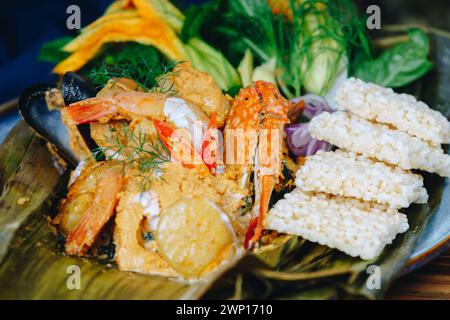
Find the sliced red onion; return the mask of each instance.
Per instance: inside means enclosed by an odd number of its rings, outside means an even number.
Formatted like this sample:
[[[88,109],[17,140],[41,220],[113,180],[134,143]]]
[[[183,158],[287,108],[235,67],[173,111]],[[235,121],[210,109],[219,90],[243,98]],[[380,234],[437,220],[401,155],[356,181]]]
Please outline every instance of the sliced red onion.
[[[307,151],[306,152],[306,156],[313,155],[319,151],[320,150],[327,151],[325,152],[331,151],[332,147],[333,146],[324,141],[316,140],[317,139],[312,139],[308,145]]]
[[[286,139],[286,143],[288,148],[290,152],[297,156],[307,156],[315,154],[318,150],[330,151],[332,147],[329,143],[312,138],[308,130],[308,123],[299,123],[295,124],[286,125],[284,129],[287,135]]]
[[[305,102],[305,106],[303,111],[303,115],[309,119],[311,119],[315,116],[325,111],[331,112],[332,111],[328,104],[324,98],[318,95],[311,94],[307,94],[293,99],[292,98],[291,102],[296,103],[302,100]]]

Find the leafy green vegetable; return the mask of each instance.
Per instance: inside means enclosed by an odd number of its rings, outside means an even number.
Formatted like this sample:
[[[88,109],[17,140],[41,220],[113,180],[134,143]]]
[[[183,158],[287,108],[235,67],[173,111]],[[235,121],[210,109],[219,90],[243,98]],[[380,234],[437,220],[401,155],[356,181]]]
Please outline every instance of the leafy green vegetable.
[[[185,34],[200,34],[216,47],[221,49],[229,60],[236,65],[240,62],[247,49],[251,50],[255,59],[255,65],[263,65],[264,74],[272,73],[271,78],[275,77],[278,85],[287,97],[298,96],[304,90],[324,95],[340,71],[344,69],[358,52],[362,52],[364,58],[371,57],[371,48],[366,36],[365,25],[359,17],[351,0],[336,1],[332,0],[290,0],[287,5],[290,12],[285,15],[273,14],[270,6],[267,0],[237,0],[223,1],[215,0],[212,5],[197,9],[200,18],[191,26],[184,26]],[[276,68],[265,68],[274,62]]]
[[[38,57],[38,61],[42,61],[54,63],[58,63],[69,56],[71,54],[61,50],[65,45],[74,38],[68,36],[53,40],[44,44],[41,49]]]
[[[180,37],[183,42],[188,42],[192,38],[196,38],[201,37],[201,32],[205,25],[210,23],[213,18],[215,18],[215,14],[219,9],[220,3],[217,1],[210,1],[200,5],[193,5],[188,8],[185,12],[185,18],[183,26],[181,32]]]
[[[363,61],[355,70],[354,75],[360,79],[378,84],[387,87],[395,88],[406,85],[419,78],[429,71],[432,67],[432,62],[428,60],[429,48],[429,40],[427,35],[422,31],[418,29],[413,29],[408,32],[409,40],[406,42],[398,44],[392,48],[383,52],[377,59]]]
[[[214,32],[208,27],[217,23],[216,19],[222,19],[220,13],[224,8],[223,3],[219,0],[214,0],[201,5],[190,6],[186,11],[186,15],[180,37],[185,44],[185,48],[193,67],[210,74],[216,81],[223,90],[231,94],[237,91],[241,86],[241,80],[237,71],[221,51],[221,47],[217,46],[217,42],[213,41],[211,47],[209,39]],[[201,32],[207,30],[212,32]]]
[[[275,75],[276,67],[276,61],[275,57],[272,57],[271,59],[266,62],[255,68],[254,67],[252,78],[253,81],[262,80],[273,83],[276,83]]]
[[[291,0],[290,5],[293,16],[292,26],[284,27],[280,33],[288,37],[282,42],[283,54],[287,57],[284,68],[285,72],[281,73],[279,80],[284,92],[289,96],[299,96],[303,87],[310,92],[323,95],[327,92],[337,76],[352,59],[355,52],[359,52],[366,57],[371,57],[371,49],[365,33],[365,27],[363,21],[359,18],[354,5],[350,0],[335,1],[331,0],[311,0],[298,2]],[[293,41],[289,39],[298,39]]]
[[[193,67],[199,70],[210,74],[215,80],[221,88],[223,90],[228,91],[232,88],[240,87],[241,83],[239,75],[236,70],[228,61],[223,54],[199,38],[192,38],[186,43],[185,47]]]
[[[266,0],[233,0],[229,1],[217,0],[211,0],[202,5],[191,6],[186,12],[186,19],[181,33],[182,39],[186,42],[191,38],[199,37],[212,44],[215,48],[219,48],[236,67],[247,49],[250,48],[259,60],[258,62],[262,63],[270,59],[276,46],[273,45],[275,40],[273,36],[272,21],[273,16]]]
[[[106,48],[104,53],[87,67],[88,71],[88,77],[94,85],[100,87],[104,86],[109,79],[119,77],[124,77],[132,79],[144,90],[151,90],[156,87],[161,76],[171,71],[177,62],[173,61],[165,62],[163,58],[157,50],[153,47],[131,42],[123,44],[112,44]],[[171,86],[163,86],[163,90],[171,91]]]
[[[236,40],[240,39],[246,47],[249,47],[262,62],[267,62],[273,57],[277,57],[277,43],[273,23],[274,18],[271,9],[266,0],[232,0],[228,1],[229,11],[226,15],[225,26],[229,28],[223,30],[230,35],[234,35]]]
[[[241,78],[242,84],[245,87],[251,84],[253,72],[253,55],[249,48],[247,49],[237,69]]]

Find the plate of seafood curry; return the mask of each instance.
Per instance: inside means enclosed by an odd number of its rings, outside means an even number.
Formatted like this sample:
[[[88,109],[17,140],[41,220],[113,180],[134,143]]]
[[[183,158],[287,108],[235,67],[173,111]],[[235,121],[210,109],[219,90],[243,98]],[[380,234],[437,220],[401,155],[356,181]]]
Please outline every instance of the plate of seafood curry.
[[[240,68],[242,82],[235,91],[218,75],[198,67],[201,59],[178,59],[158,77],[150,88],[131,76],[111,75],[101,87],[75,72],[88,62],[80,58],[96,53],[82,46],[95,36],[102,38],[114,19],[145,23],[138,0],[135,8],[117,0],[104,16],[68,44],[70,55],[54,68],[61,77],[56,84],[37,84],[25,89],[19,99],[18,108],[23,120],[16,126],[0,148],[0,209],[0,278],[0,298],[39,299],[114,299],[287,298],[292,299],[381,298],[411,258],[418,239],[434,212],[448,212],[448,206],[441,201],[448,188],[447,179],[450,175],[450,158],[445,147],[450,141],[450,125],[445,107],[438,111],[415,96],[356,76],[348,76],[345,71],[331,83],[326,94],[289,95],[282,78],[266,77],[258,74],[244,83],[244,74]],[[150,42],[169,57],[177,55],[176,25],[168,27],[181,13],[165,21],[149,14],[167,34],[167,41]],[[422,92],[435,92],[433,83],[442,81],[445,68],[441,68],[420,81]],[[382,273],[380,287],[375,288],[367,283],[375,269]],[[193,51],[195,41],[185,46]],[[409,36],[423,36],[417,31]]]

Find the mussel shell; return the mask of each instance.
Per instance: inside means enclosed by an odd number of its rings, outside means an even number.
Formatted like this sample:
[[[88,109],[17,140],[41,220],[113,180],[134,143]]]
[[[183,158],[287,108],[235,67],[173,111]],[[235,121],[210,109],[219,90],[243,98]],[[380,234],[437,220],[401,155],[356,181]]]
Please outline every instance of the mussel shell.
[[[80,160],[74,151],[70,148],[69,137],[69,133],[61,118],[61,114],[59,110],[49,110],[45,98],[45,94],[51,87],[45,84],[36,84],[28,87],[23,91],[19,98],[18,105],[18,109],[20,114],[27,124],[40,136],[55,146],[58,152],[70,165],[75,166]]]
[[[89,81],[80,75],[70,71],[65,73],[62,79],[61,90],[65,105],[67,106],[70,104],[90,98],[96,96],[97,92],[94,86],[91,85]],[[80,125],[76,125],[87,146],[91,150],[97,149],[99,147],[91,137],[90,132],[90,124],[82,124]],[[104,159],[102,157],[98,158],[100,160]]]
[[[66,106],[73,103],[92,97],[96,96],[96,89],[83,77],[73,72],[66,72],[63,77],[61,87],[63,98]]]

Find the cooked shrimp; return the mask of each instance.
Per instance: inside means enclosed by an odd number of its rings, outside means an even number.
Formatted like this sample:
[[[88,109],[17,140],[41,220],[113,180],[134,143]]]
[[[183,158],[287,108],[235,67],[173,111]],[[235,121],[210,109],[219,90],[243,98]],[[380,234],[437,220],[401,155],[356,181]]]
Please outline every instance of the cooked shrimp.
[[[77,124],[96,122],[106,123],[112,120],[133,120],[139,117],[144,117],[152,120],[167,121],[176,128],[186,129],[191,137],[194,144],[195,150],[199,150],[202,142],[202,136],[201,132],[207,128],[209,120],[208,116],[200,109],[196,106],[189,103],[182,99],[168,96],[163,94],[146,92],[132,91],[128,91],[111,87],[110,90],[116,90],[114,94],[108,95],[107,91],[102,90],[101,95],[71,104],[65,111],[72,120]],[[200,130],[200,134],[196,133]]]
[[[108,89],[114,93],[103,90],[97,97],[91,98],[74,103],[68,106],[65,111],[76,124],[95,122],[107,123],[110,120],[132,120],[138,117],[145,117],[149,119],[156,119],[162,121],[170,121],[175,127],[180,128],[190,129],[196,124],[200,125],[204,130],[208,124],[208,116],[200,109],[196,106],[189,103],[182,99],[173,97],[158,93],[134,91],[127,91],[112,87]]]
[[[183,135],[184,142],[177,145],[182,147],[179,151],[185,154],[174,157],[174,155],[169,147],[169,143],[164,143],[171,153],[173,160],[180,162],[184,165],[199,168],[202,173],[208,172],[198,153],[203,154],[202,145],[204,146],[203,141],[203,133],[207,128],[211,128],[212,123],[216,126],[215,121],[211,122],[203,111],[194,105],[189,104],[184,100],[179,98],[171,97],[159,93],[119,90],[109,96],[107,92],[103,92],[101,97],[90,98],[70,105],[65,111],[76,124],[93,122],[104,123],[112,122],[110,120],[131,120],[132,123],[142,118],[152,121],[154,128],[146,128],[151,132],[157,132],[162,140],[166,142],[173,138],[166,133],[180,133],[174,129],[184,129],[187,135]],[[213,165],[209,169],[214,170]],[[190,160],[186,160],[187,155]],[[185,160],[180,161],[183,157]],[[114,90],[112,86],[110,90]]]
[[[111,119],[116,120],[125,119],[130,120],[138,116],[154,118],[165,118],[164,111],[165,102],[169,98],[164,94],[134,91],[114,93],[110,96],[89,98],[72,104],[67,107],[66,111],[75,123],[80,124],[94,122],[107,122]]]
[[[91,246],[105,225],[114,213],[119,193],[122,187],[123,181],[123,170],[122,166],[114,162],[97,163],[85,169],[80,176],[71,187],[68,193],[67,198],[63,201],[61,214],[58,219],[62,229],[67,235],[65,247],[66,252],[71,255],[84,255]]]

